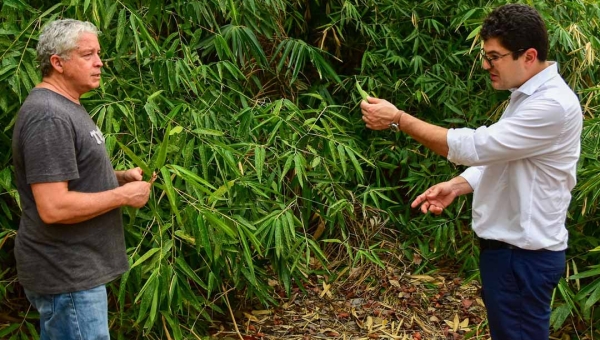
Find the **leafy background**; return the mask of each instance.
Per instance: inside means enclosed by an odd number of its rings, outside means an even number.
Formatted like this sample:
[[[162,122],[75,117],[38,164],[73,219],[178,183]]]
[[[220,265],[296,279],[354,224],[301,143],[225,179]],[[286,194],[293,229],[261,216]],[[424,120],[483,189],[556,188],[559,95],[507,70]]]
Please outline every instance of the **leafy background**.
[[[336,276],[364,262],[383,267],[382,256],[398,254],[411,263],[412,273],[432,273],[452,262],[466,279],[477,279],[477,249],[470,227],[470,198],[460,198],[440,217],[422,216],[408,206],[415,196],[433,184],[455,176],[464,170],[433,154],[405,135],[368,131],[361,122],[356,81],[371,94],[385,98],[428,122],[448,127],[489,125],[496,121],[506,104],[508,93],[493,91],[481,69],[479,29],[482,20],[493,8],[509,1],[449,0],[212,0],[190,1],[80,0],[46,1],[4,0],[0,5],[0,301],[0,315],[11,316],[0,321],[0,337],[28,339],[37,337],[34,313],[28,311],[15,272],[12,250],[20,213],[13,177],[10,143],[16,113],[31,88],[41,80],[34,57],[39,29],[52,19],[71,18],[90,21],[100,28],[104,63],[102,87],[84,96],[83,103],[104,133],[109,154],[117,170],[137,166],[160,174],[147,208],[124,209],[126,238],[132,270],[110,285],[111,328],[116,338],[182,338],[205,333],[207,321],[230,314],[232,305],[255,301],[267,306],[276,303],[269,280],[275,277],[287,291],[316,272]],[[581,160],[568,221],[570,236],[567,273],[554,294],[552,324],[555,330],[572,323],[589,335],[600,326],[597,304],[600,299],[600,232],[597,206],[600,193],[600,122],[596,111],[600,105],[599,32],[600,5],[593,0],[523,2],[534,6],[544,15],[550,34],[551,58],[560,62],[560,72],[580,97],[585,117]],[[241,301],[230,301],[234,291]],[[395,248],[383,241],[393,239]]]

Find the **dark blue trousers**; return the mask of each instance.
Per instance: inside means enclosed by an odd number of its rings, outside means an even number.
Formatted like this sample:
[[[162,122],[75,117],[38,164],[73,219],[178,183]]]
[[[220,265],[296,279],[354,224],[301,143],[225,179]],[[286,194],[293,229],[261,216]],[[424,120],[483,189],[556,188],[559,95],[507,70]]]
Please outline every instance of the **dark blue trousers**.
[[[526,250],[518,249],[482,249],[480,255],[480,272],[483,290],[482,295],[486,307],[490,331],[493,340],[549,340],[550,304],[552,293],[565,269],[566,262],[565,251],[549,251],[545,250],[537,251]]]

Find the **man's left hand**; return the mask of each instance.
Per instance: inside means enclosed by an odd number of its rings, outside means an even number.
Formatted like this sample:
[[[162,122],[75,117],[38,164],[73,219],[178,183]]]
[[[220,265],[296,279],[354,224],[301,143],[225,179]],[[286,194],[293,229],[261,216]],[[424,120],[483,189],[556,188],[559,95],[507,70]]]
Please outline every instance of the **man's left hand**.
[[[117,172],[118,176],[117,177],[119,184],[122,185],[131,182],[137,181],[141,181],[143,177],[142,178],[143,173],[142,169],[139,167],[138,167],[123,171]]]
[[[363,117],[362,118],[365,123],[367,128],[374,130],[382,130],[390,128],[390,124],[394,122],[397,123],[402,113],[392,104],[386,100],[372,97],[368,97],[366,101],[362,100],[360,105]]]

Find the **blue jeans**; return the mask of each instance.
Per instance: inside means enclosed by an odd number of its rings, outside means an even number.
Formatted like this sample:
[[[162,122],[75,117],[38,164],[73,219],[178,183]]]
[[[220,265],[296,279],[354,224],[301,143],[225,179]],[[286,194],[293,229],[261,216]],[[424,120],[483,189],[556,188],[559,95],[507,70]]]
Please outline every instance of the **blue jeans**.
[[[552,293],[565,269],[566,262],[565,251],[534,251],[519,249],[483,249],[480,254],[480,271],[483,289],[482,295],[486,308],[491,335],[493,340],[548,340],[550,325],[550,305]]]
[[[88,290],[61,294],[40,294],[25,289],[26,296],[31,303],[38,311],[40,315],[40,340],[103,340],[110,339],[108,325],[107,295],[105,286],[103,285]]]

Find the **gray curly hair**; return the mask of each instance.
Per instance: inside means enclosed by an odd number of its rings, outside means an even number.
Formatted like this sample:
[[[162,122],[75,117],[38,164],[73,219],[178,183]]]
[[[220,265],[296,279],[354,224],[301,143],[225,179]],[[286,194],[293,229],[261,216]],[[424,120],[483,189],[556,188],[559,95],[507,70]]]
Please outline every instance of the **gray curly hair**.
[[[43,76],[48,76],[52,70],[52,66],[49,59],[53,55],[57,55],[63,58],[68,58],[70,52],[78,47],[77,44],[82,33],[91,33],[99,36],[100,32],[93,23],[70,19],[64,19],[51,22],[44,27],[39,37],[37,48],[37,55],[41,70]]]

